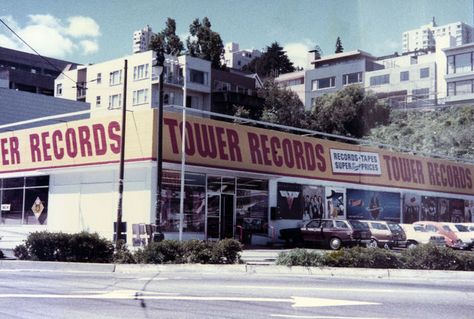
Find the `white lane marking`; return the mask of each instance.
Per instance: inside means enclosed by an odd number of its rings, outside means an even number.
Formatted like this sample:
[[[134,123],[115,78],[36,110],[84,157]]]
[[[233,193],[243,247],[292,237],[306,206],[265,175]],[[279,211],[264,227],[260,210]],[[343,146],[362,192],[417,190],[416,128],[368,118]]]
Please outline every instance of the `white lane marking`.
[[[0,294],[0,299],[17,298],[44,299],[118,299],[141,300],[176,300],[199,301],[229,301],[252,302],[266,302],[291,303],[294,308],[306,307],[348,306],[357,305],[379,305],[380,303],[346,300],[320,298],[298,297],[295,296],[287,299],[281,298],[268,298],[260,297],[254,298],[250,297],[194,296],[187,296],[153,295],[149,295],[148,292],[124,290],[118,290],[105,293],[83,294]]]
[[[309,319],[387,319],[389,318],[375,317],[359,317],[333,316],[329,316],[315,315],[311,316],[299,315],[294,315],[276,314],[272,314],[269,316],[273,317],[288,318]]]

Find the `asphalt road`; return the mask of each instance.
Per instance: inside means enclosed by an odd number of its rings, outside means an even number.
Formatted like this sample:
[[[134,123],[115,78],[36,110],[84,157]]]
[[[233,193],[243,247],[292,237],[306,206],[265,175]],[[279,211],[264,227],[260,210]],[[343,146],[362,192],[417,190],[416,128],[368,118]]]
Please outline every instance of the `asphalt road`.
[[[0,318],[151,318],[320,318],[324,319],[369,318],[377,319],[396,318],[474,318],[474,280],[452,278],[448,280],[411,278],[407,279],[350,279],[322,277],[307,275],[213,272],[186,272],[177,268],[159,272],[108,273],[52,270],[0,270]]]

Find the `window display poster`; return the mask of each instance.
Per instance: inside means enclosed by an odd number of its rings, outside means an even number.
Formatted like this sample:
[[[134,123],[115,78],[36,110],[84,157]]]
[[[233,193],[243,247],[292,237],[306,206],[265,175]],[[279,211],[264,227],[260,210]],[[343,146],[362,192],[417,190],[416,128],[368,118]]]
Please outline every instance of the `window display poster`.
[[[302,219],[303,215],[303,202],[302,185],[298,184],[284,183],[277,183],[277,203],[280,210],[280,217],[283,219]]]
[[[398,193],[348,189],[347,192],[347,219],[378,220],[400,222],[400,194]]]
[[[460,199],[450,199],[449,204],[449,206],[450,222],[457,223],[463,223],[468,221],[466,220],[465,219],[464,204],[464,200]]]
[[[416,194],[412,193],[404,193],[403,198],[402,222],[408,224],[410,224],[420,220],[421,204],[421,195]]]
[[[304,210],[302,219],[304,221],[312,219],[316,219],[324,217],[324,202],[325,192],[324,187],[318,186],[304,185],[303,188]]]
[[[450,199],[442,198],[438,198],[438,221],[445,222],[450,222],[451,220],[451,216],[449,207],[450,205]]]
[[[336,219],[336,218],[345,219],[345,209],[346,211],[345,202],[345,189],[341,188],[326,187],[326,194],[325,198],[326,202],[326,214],[327,218],[331,218]]]
[[[426,196],[422,196],[421,199],[421,220],[426,221],[438,221],[438,198],[434,197]]]
[[[474,200],[466,200],[464,201],[465,207],[464,206],[465,217],[465,222],[470,223],[474,223]]]

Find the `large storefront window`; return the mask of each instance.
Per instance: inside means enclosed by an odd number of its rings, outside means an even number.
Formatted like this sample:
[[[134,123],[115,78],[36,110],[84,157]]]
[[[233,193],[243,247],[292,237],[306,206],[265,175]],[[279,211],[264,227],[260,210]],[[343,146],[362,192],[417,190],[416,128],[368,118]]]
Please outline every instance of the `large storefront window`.
[[[191,232],[204,233],[205,227],[205,201],[206,197],[205,178],[205,174],[185,173],[184,202],[184,213],[183,232]],[[179,232],[180,210],[180,172],[176,171],[163,171],[163,204],[161,212],[160,221],[161,230],[167,232]]]
[[[1,223],[15,225],[46,225],[48,212],[47,208],[49,188],[49,176],[35,176],[37,177],[16,178],[4,179],[0,180],[1,214]]]
[[[268,219],[268,181],[248,178],[238,178],[237,183],[236,219],[236,225],[240,226],[245,230],[250,231],[253,233],[267,233]]]

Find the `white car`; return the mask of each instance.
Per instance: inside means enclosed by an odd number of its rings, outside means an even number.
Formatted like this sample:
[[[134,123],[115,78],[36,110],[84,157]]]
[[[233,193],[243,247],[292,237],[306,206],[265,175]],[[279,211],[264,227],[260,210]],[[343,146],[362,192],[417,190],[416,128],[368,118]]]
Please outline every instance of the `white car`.
[[[446,244],[445,236],[439,234],[433,234],[432,232],[428,232],[424,227],[420,225],[408,224],[400,224],[406,234],[407,240],[407,248],[412,248],[419,244],[426,244],[431,243],[436,245],[445,246]]]
[[[474,245],[474,232],[471,232],[468,227],[465,226],[460,223],[443,223],[443,227],[449,227],[450,230],[454,232],[459,239],[464,243],[467,245],[466,249],[471,249]]]

